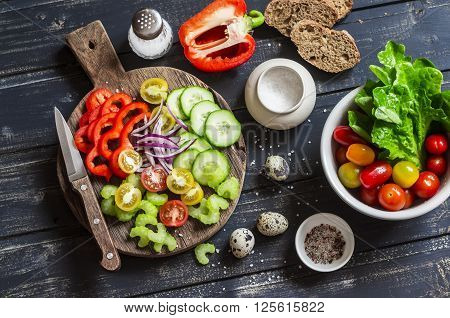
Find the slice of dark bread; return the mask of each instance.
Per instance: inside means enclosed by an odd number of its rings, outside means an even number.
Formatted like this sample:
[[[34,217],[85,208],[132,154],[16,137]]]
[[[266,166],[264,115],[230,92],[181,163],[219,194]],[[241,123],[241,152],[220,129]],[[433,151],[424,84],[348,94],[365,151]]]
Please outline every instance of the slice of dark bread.
[[[324,27],[318,23],[310,20],[302,20],[295,25],[291,33],[291,40],[295,43],[302,58],[318,68],[327,72],[336,73],[351,68],[361,61],[360,54],[355,42],[351,35],[346,31],[337,31]]]
[[[326,27],[332,27],[338,19],[338,12],[330,0],[272,0],[267,6],[265,12],[265,19],[267,24],[276,28],[285,36],[290,36],[291,31],[295,24],[301,20],[306,19],[315,21]]]
[[[338,12],[338,18],[339,20],[346,16],[352,9],[353,4],[353,0],[331,0],[331,1]]]

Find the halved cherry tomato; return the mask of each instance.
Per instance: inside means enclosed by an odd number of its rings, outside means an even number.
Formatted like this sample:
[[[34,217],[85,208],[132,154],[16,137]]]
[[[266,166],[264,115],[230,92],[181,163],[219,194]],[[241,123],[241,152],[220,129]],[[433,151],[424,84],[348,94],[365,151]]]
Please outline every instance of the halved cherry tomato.
[[[188,208],[182,201],[178,200],[170,200],[161,206],[159,213],[159,217],[161,221],[165,226],[170,227],[177,227],[181,226],[185,224],[188,218]]]
[[[425,146],[428,153],[436,155],[440,155],[447,151],[448,145],[446,136],[445,136],[441,134],[434,134],[427,137],[425,142]]]
[[[152,167],[146,167],[141,174],[141,182],[145,189],[151,192],[159,192],[164,190],[167,188],[167,184],[166,180],[167,178],[167,174],[163,168],[159,165]]]
[[[349,162],[340,166],[338,173],[339,178],[343,185],[347,188],[351,188],[351,189],[360,187],[361,185],[359,176],[362,168],[358,166],[351,162]]]
[[[336,142],[346,147],[351,146],[349,145],[357,143],[362,144],[366,144],[367,142],[353,131],[350,126],[337,126],[334,131],[333,133],[333,137]]]
[[[100,106],[111,96],[112,96],[112,92],[109,90],[105,88],[101,88],[92,92],[88,97],[86,101],[86,107],[89,112],[96,108]]]
[[[140,89],[140,94],[143,100],[147,101],[151,104],[159,104],[167,98],[168,94],[168,86],[167,82],[163,79],[159,78],[149,78],[142,83]]]
[[[160,114],[162,121],[162,125],[161,129],[163,133],[166,133],[171,130],[174,126],[176,122],[173,116],[171,116],[166,106],[161,106],[163,107]],[[159,110],[160,106],[153,108],[152,114],[151,112],[152,117],[156,115]]]
[[[352,162],[360,166],[366,166],[374,162],[375,156],[375,152],[368,146],[364,144],[362,144],[356,143],[349,146],[347,151],[346,154],[347,159]]]
[[[181,201],[187,205],[195,205],[201,202],[201,201],[204,197],[204,192],[201,186],[196,182],[195,183],[194,187],[189,190],[184,194],[181,195]]]
[[[381,187],[377,187],[372,189],[367,189],[363,187],[361,187],[360,192],[360,197],[362,201],[363,202],[368,205],[371,206],[376,206],[378,203],[378,195],[380,188]]]
[[[441,155],[437,155],[435,156],[430,156],[427,160],[426,166],[428,171],[430,171],[434,173],[438,176],[440,176],[444,175],[447,170],[447,163],[446,159],[442,156]]]
[[[109,97],[104,103],[101,108],[100,115],[103,116],[108,113],[115,112],[117,112],[125,106],[131,103],[132,102],[132,98],[128,95],[124,93],[116,93]]]
[[[132,149],[128,149],[121,151],[118,158],[118,163],[121,170],[126,173],[129,174],[136,172],[142,165],[142,158],[139,153]]]
[[[394,182],[404,189],[409,188],[414,185],[419,177],[419,170],[416,165],[411,162],[407,161],[400,161],[394,166],[393,171],[392,177]]]
[[[426,199],[430,198],[436,194],[439,188],[440,184],[439,178],[434,173],[427,171],[420,173],[419,178],[416,182],[412,188],[412,189],[418,197],[423,198],[421,199]]]
[[[384,161],[377,161],[366,167],[362,171],[360,175],[360,181],[363,187],[370,189],[374,188],[381,185],[387,181],[391,177],[392,173],[392,168],[388,162]]]
[[[349,162],[349,161],[346,156],[347,148],[348,147],[345,147],[341,146],[337,148],[335,155],[336,160],[339,165],[341,165],[345,163]]]
[[[179,194],[183,194],[187,193],[190,189],[194,187],[195,183],[193,176],[190,171],[184,168],[174,168],[168,176],[167,179],[167,186],[172,193]]]
[[[132,211],[138,207],[140,202],[142,198],[142,194],[140,190],[132,185],[131,183],[124,183],[120,185],[115,194],[115,202],[118,207],[123,210],[127,212]]]
[[[404,207],[403,208],[403,209],[407,209],[407,208],[411,207],[415,199],[415,196],[412,190],[410,189],[405,189],[404,192],[405,192],[406,202]]]
[[[400,186],[390,183],[392,184],[387,184],[381,187],[378,195],[379,203],[386,209],[390,211],[396,211],[400,210],[405,206],[406,202],[406,198],[404,190]]]

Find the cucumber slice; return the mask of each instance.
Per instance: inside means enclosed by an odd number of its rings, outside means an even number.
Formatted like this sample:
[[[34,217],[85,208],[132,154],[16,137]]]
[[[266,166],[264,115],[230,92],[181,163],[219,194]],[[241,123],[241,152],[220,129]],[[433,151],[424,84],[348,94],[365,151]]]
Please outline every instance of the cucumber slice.
[[[208,90],[202,87],[196,86],[187,87],[184,91],[180,96],[181,109],[187,117],[189,117],[192,109],[198,102],[207,100],[212,102],[214,101],[213,94]]]
[[[230,164],[227,157],[221,152],[217,150],[206,150],[208,151],[201,152],[196,158],[193,164],[192,169],[192,173],[195,179],[199,184],[215,188],[222,182],[226,179],[230,172]]]
[[[172,90],[167,99],[166,104],[167,107],[170,107],[170,109],[176,117],[182,120],[187,119],[186,115],[185,115],[181,109],[180,97],[183,92],[184,92],[185,88],[183,87],[173,90]]]
[[[191,127],[194,132],[199,136],[203,136],[204,132],[205,124],[207,118],[211,112],[215,111],[220,110],[220,107],[216,104],[210,101],[202,101],[196,104],[195,104],[191,111]]]
[[[192,133],[187,132],[180,134],[180,141],[177,143],[182,147],[188,142],[193,139],[197,139],[189,148],[189,150],[194,149],[200,152],[213,148],[211,146],[205,139],[198,136]]]
[[[194,161],[197,156],[200,152],[198,150],[194,149],[188,149],[188,150],[180,154],[174,159],[173,163],[173,167],[176,168],[184,168],[190,170],[191,170]]]
[[[205,124],[205,135],[208,141],[213,145],[217,147],[226,147],[231,145],[235,143],[240,138],[241,134],[241,126],[239,122],[231,111],[227,110],[218,110],[209,114]]]

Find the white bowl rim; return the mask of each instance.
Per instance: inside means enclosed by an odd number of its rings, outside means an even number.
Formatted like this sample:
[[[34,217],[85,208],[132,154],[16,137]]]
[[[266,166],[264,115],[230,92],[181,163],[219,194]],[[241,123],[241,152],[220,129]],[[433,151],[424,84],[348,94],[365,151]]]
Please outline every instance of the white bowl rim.
[[[371,207],[365,204],[353,196],[342,184],[339,180],[337,173],[337,169],[333,168],[334,154],[332,150],[332,134],[334,129],[340,121],[343,112],[353,105],[355,96],[364,86],[360,86],[350,92],[340,100],[330,113],[327,119],[322,132],[320,148],[322,166],[326,177],[328,181],[340,198],[350,206],[360,212],[371,217],[386,220],[403,220],[410,219],[421,216],[433,210],[443,203],[450,195],[450,183],[448,179],[450,164],[444,182],[441,182],[441,187],[437,193],[431,198],[416,206],[395,212],[389,212]],[[447,157],[450,158],[450,151],[447,151]]]
[[[346,221],[334,214],[328,213],[316,213],[303,221],[296,232],[295,243],[296,251],[301,261],[308,267],[319,272],[331,272],[339,269],[346,265],[351,258],[354,252],[355,242],[353,231]],[[329,222],[323,221],[319,222],[316,224],[322,223],[334,226],[341,232],[346,239],[345,249],[344,254],[348,255],[339,259],[330,264],[315,264],[306,254],[303,247],[303,244],[300,246],[307,225],[312,222],[316,222],[316,219],[327,219]]]

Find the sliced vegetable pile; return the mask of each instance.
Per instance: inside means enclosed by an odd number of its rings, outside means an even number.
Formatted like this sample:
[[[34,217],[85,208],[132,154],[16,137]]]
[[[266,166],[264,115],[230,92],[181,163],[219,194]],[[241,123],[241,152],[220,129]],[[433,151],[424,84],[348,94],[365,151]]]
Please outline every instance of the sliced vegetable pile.
[[[336,152],[336,160],[339,165],[338,176],[344,186],[351,189],[360,188],[360,197],[363,202],[371,206],[380,205],[391,212],[409,208],[413,203],[415,198],[428,199],[436,194],[440,185],[439,176],[444,175],[447,170],[445,155],[448,147],[446,133],[450,132],[450,91],[441,92],[442,75],[428,59],[420,58],[412,62],[411,57],[405,55],[405,46],[389,41],[386,46],[385,50],[378,53],[378,58],[383,67],[371,65],[370,69],[378,77],[378,81],[369,81],[354,99],[360,109],[348,112],[349,126],[340,126],[335,129],[333,135],[334,140],[340,145]]]
[[[150,78],[143,82],[140,88],[140,95],[145,102],[134,102],[132,97],[124,93],[112,93],[106,89],[98,89],[88,96],[86,103],[87,112],[79,119],[80,127],[74,136],[77,148],[86,154],[85,161],[86,166],[93,175],[104,177],[108,182],[113,174],[123,181],[118,185],[106,184],[101,191],[101,206],[103,213],[124,222],[134,220],[134,225],[130,232],[130,237],[138,239],[137,246],[144,248],[151,245],[155,252],[161,252],[164,245],[170,252],[176,248],[176,241],[166,228],[183,226],[187,222],[189,215],[205,225],[216,224],[220,219],[220,211],[228,208],[229,204],[228,199],[233,200],[239,198],[240,182],[234,177],[230,177],[231,165],[223,149],[235,143],[241,137],[241,126],[231,111],[222,109],[215,102],[213,94],[208,90],[200,86],[180,87],[169,92],[169,85],[163,78]],[[205,198],[204,186],[214,189],[217,193]],[[168,194],[160,192],[169,190],[172,194],[170,201]],[[147,103],[156,106],[151,108]]]

